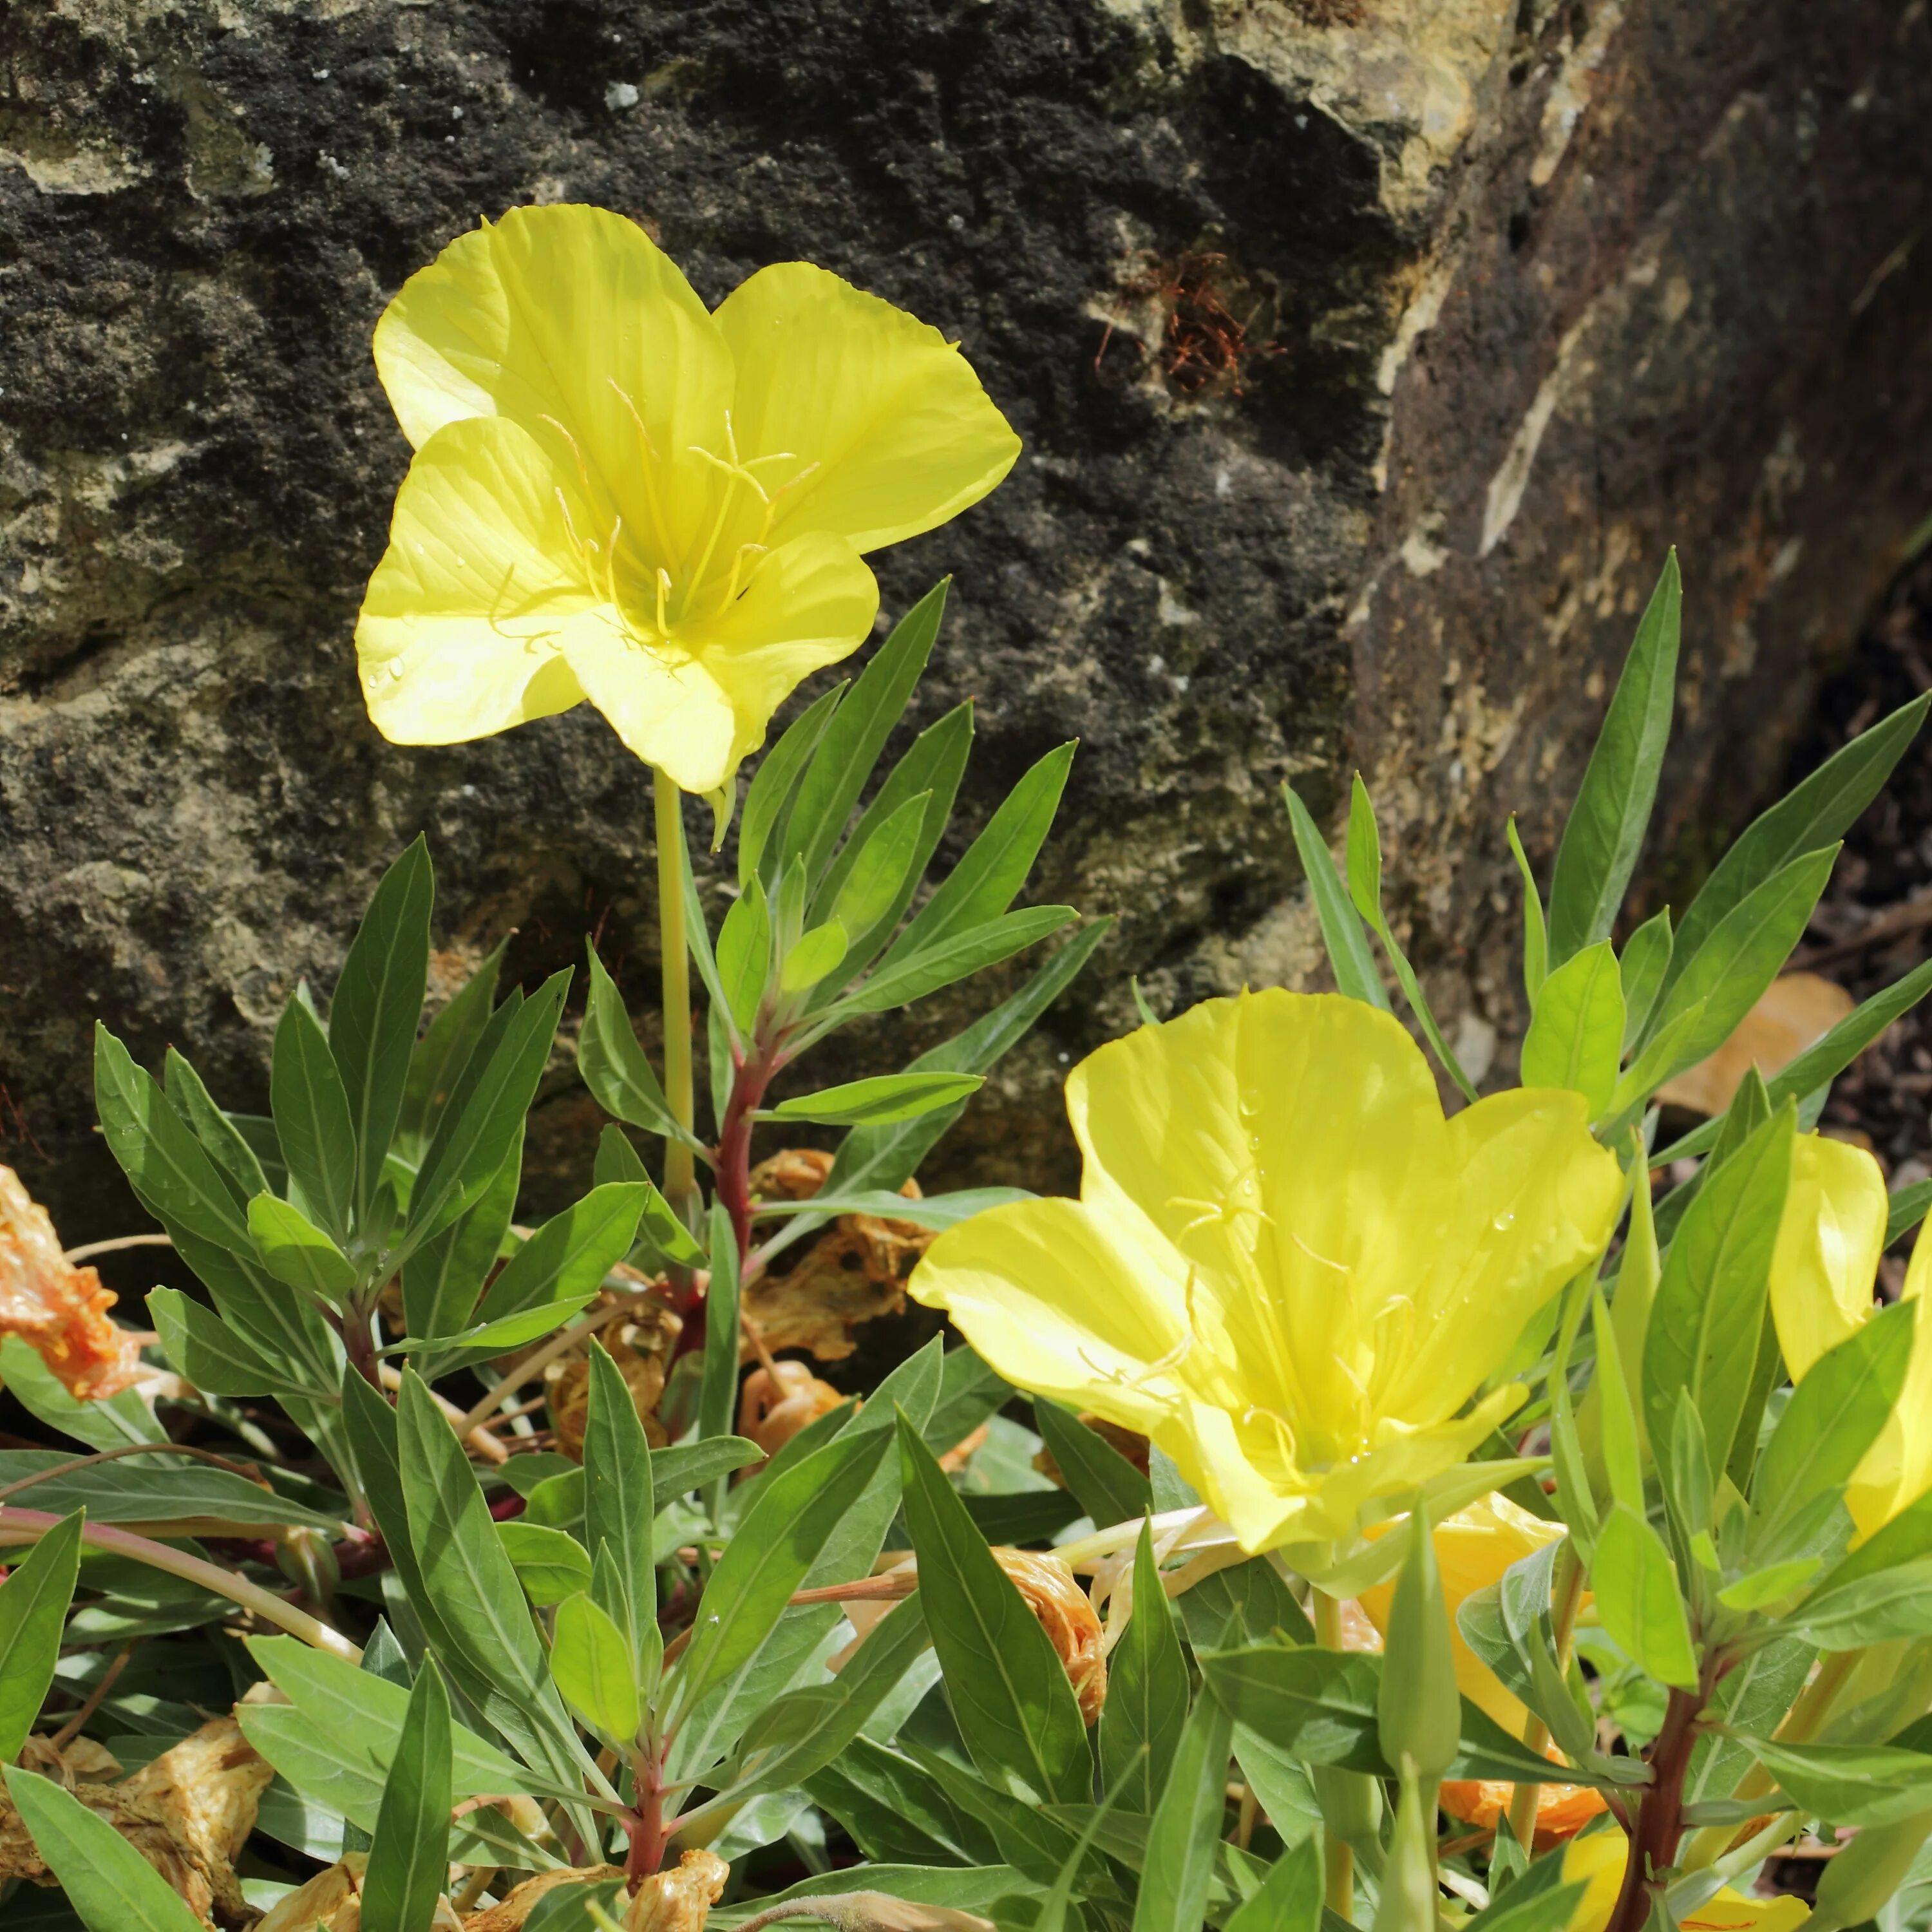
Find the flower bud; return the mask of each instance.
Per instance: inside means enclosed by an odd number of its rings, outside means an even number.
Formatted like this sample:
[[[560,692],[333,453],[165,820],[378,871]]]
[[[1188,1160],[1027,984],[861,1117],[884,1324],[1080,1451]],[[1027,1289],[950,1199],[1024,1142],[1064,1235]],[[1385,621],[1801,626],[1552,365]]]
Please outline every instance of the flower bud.
[[[1461,1711],[1450,1628],[1432,1540],[1425,1513],[1418,1504],[1409,1516],[1408,1548],[1390,1604],[1378,1703],[1378,1736],[1384,1756],[1401,1776],[1439,1778],[1456,1756],[1460,1736]]]

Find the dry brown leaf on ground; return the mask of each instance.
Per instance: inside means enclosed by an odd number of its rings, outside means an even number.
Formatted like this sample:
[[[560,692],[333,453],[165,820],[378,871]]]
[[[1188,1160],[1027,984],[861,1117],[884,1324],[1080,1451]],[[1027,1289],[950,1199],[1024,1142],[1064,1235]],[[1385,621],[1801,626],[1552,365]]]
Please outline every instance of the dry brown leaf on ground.
[[[698,1850],[685,1852],[678,1868],[644,1879],[633,1896],[622,1923],[626,1932],[704,1932],[711,1905],[718,1901],[730,1874],[730,1865],[709,1850]]]
[[[255,1915],[242,1896],[233,1863],[254,1825],[260,1794],[272,1778],[272,1771],[247,1742],[232,1717],[213,1720],[121,1784],[92,1782],[75,1776],[70,1786],[80,1802],[111,1824],[153,1866],[196,1915],[224,1928],[252,1924]],[[0,1879],[18,1877],[43,1886],[53,1882],[10,1802],[0,1794]],[[63,1753],[68,1771],[76,1771],[84,1760]]]
[[[1768,1078],[1796,1058],[1852,1010],[1856,1002],[1845,989],[1815,974],[1794,971],[1774,980],[1726,1042],[1710,1056],[1665,1084],[1656,1096],[1661,1102],[1712,1116],[1724,1112],[1752,1066]]]
[[[129,1385],[141,1370],[139,1340],[110,1321],[106,1312],[118,1301],[92,1267],[74,1268],[66,1261],[51,1218],[32,1198],[14,1170],[0,1164],[0,1335],[14,1333],[30,1345],[75,1398],[84,1400],[109,1397]]]
[[[596,1883],[624,1876],[622,1867],[605,1864],[582,1870],[560,1870],[540,1874],[519,1884],[498,1903],[466,1916],[463,1921],[464,1932],[521,1932],[530,1913],[542,1898],[562,1886]]]
[[[625,1379],[651,1448],[664,1448],[669,1439],[658,1413],[670,1362],[683,1324],[675,1312],[646,1300],[626,1318],[606,1324],[598,1336]],[[584,1348],[550,1364],[544,1372],[544,1390],[559,1450],[580,1462],[588,1409],[590,1364],[587,1342]],[[616,1295],[606,1288],[585,1312],[589,1315],[610,1305]]]
[[[909,1223],[866,1215],[844,1215],[814,1240],[784,1252],[745,1292],[742,1310],[770,1353],[798,1348],[824,1361],[843,1359],[856,1348],[852,1331],[869,1321],[903,1311],[904,1282],[934,1237],[932,1232]],[[818,1193],[830,1169],[834,1156],[820,1149],[782,1150],[754,1168],[749,1180],[754,1198],[805,1200]],[[910,1200],[920,1198],[917,1184],[909,1180],[899,1191]]]

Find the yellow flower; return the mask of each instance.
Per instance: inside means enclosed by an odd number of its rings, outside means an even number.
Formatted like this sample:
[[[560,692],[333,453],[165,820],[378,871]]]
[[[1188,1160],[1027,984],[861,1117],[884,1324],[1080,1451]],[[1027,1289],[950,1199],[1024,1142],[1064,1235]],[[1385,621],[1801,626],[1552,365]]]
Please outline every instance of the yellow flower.
[[[1825,1137],[1805,1134],[1794,1140],[1791,1179],[1770,1272],[1769,1295],[1779,1346],[1794,1383],[1800,1382],[1820,1356],[1850,1336],[1876,1312],[1873,1292],[1890,1208],[1885,1181],[1876,1160],[1862,1149]],[[1868,1536],[1932,1488],[1932,1324],[1920,1311],[1904,1386],[1890,1418],[1858,1466],[1846,1490],[1846,1504],[1862,1537]],[[1918,1300],[1932,1278],[1932,1244],[1928,1244],[1926,1224],[1914,1246],[1901,1298]]]
[[[931,530],[986,495],[1010,470],[1020,446],[962,355],[934,329],[825,271],[797,262],[761,269],[709,314],[674,263],[630,220],[594,207],[521,208],[458,239],[407,283],[377,325],[377,371],[416,454],[396,502],[389,548],[370,580],[356,634],[364,696],[377,728],[400,743],[468,740],[591,701],[634,752],[692,792],[716,792],[760,742],[775,708],[811,672],[849,655],[871,632],[878,586],[861,554]]]
[[[1622,1831],[1613,1826],[1573,1840],[1564,1852],[1563,1882],[1584,1884],[1586,1888],[1569,1922],[1568,1932],[1604,1932],[1618,1900],[1628,1855],[1628,1840]],[[1678,1920],[1682,1932],[1797,1932],[1810,1916],[1810,1909],[1802,1898],[1786,1894],[1768,1899],[1748,1897],[1727,1886]]]
[[[1067,1081],[1067,1108],[1085,1160],[1081,1200],[1039,1200],[994,1210],[940,1237],[909,1284],[916,1300],[946,1311],[976,1350],[1009,1381],[1149,1436],[1179,1466],[1249,1550],[1347,1537],[1372,1500],[1409,1491],[1463,1460],[1522,1398],[1507,1384],[1467,1405],[1502,1364],[1527,1319],[1608,1240],[1622,1196],[1617,1162],[1590,1138],[1580,1094],[1523,1090],[1487,1098],[1446,1121],[1423,1055],[1394,1018],[1349,998],[1274,990],[1211,1001],[1099,1049]]]

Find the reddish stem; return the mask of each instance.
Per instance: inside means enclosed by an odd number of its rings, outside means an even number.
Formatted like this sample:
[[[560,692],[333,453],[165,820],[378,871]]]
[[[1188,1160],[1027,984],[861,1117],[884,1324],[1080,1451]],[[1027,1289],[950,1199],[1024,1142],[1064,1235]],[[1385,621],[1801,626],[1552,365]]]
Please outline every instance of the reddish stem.
[[[379,1359],[370,1318],[371,1310],[352,1295],[347,1304],[340,1329],[346,1358],[364,1380],[380,1392],[382,1392]]]
[[[1712,1685],[1702,1676],[1696,1690],[1672,1688],[1661,1728],[1647,1756],[1653,1779],[1638,1802],[1635,1824],[1619,1894],[1605,1932],[1642,1932],[1651,1916],[1653,1901],[1664,1890],[1664,1874],[1674,1865],[1683,1827],[1683,1789],[1699,1733],[1698,1718],[1708,1700]]]
[[[653,1755],[641,1768],[637,1782],[636,1808],[622,1820],[628,1846],[625,1868],[626,1878],[633,1886],[661,1870],[667,1838],[662,1809],[662,1762]]]
[[[775,1049],[754,1041],[751,1058],[735,1057],[734,1076],[716,1154],[716,1192],[729,1213],[736,1241],[740,1270],[752,1250],[752,1206],[749,1184],[751,1140],[755,1113],[777,1069]]]

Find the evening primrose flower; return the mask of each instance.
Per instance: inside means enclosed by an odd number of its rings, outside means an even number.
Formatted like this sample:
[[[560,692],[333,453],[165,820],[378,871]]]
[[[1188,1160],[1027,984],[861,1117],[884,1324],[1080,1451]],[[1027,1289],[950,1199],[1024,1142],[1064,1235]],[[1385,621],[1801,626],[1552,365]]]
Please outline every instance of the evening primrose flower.
[[[1780,1348],[1794,1383],[1800,1382],[1820,1357],[1851,1335],[1876,1312],[1874,1285],[1883,1250],[1890,1204],[1882,1173],[1874,1156],[1860,1148],[1822,1136],[1804,1134],[1793,1141],[1791,1178],[1770,1272],[1768,1294]],[[1904,1386],[1891,1415],[1846,1486],[1846,1504],[1862,1537],[1868,1536],[1932,1488],[1932,1324],[1922,1310],[1916,1323]],[[1901,1300],[1918,1300],[1932,1280],[1932,1247],[1922,1227],[1909,1264]]]
[[[1585,1889],[1573,1912],[1565,1932],[1605,1932],[1618,1899],[1629,1855],[1629,1840],[1623,1831],[1612,1826],[1572,1841],[1563,1854],[1562,1882],[1584,1885]],[[1798,1932],[1810,1916],[1810,1909],[1803,1899],[1788,1894],[1770,1898],[1748,1897],[1726,1886],[1676,1921],[1683,1932]]]
[[[591,701],[632,752],[692,793],[716,793],[763,737],[774,709],[811,672],[848,656],[872,631],[879,594],[862,554],[930,530],[986,496],[1011,469],[1020,445],[956,346],[910,316],[817,267],[793,262],[761,269],[709,314],[676,266],[633,222],[602,208],[560,206],[519,208],[458,238],[404,286],[375,331],[376,369],[416,455],[396,501],[389,547],[370,582],[356,634],[362,685],[371,719],[394,742],[440,744],[476,738]]]
[[[1482,1392],[1528,1319],[1609,1238],[1622,1196],[1616,1161],[1590,1138],[1581,1095],[1526,1089],[1488,1097],[1446,1121],[1423,1055],[1392,1016],[1348,998],[1273,990],[1212,1000],[1100,1048],[1069,1077],[1067,1108],[1085,1160],[1080,1200],[1036,1200],[992,1210],[940,1236],[908,1284],[916,1300],[946,1311],[975,1349],[1009,1382],[1143,1433],[1172,1457],[1247,1550],[1348,1537],[1368,1502],[1414,1490],[1466,1458],[1523,1397],[1515,1384]]]

